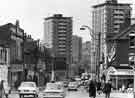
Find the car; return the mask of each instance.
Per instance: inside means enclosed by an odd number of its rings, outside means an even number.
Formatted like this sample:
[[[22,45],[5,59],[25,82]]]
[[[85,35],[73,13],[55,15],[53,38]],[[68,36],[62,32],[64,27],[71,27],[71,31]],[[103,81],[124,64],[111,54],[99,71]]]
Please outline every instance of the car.
[[[78,88],[78,83],[76,82],[69,82],[68,86],[68,90],[76,90],[77,92]]]
[[[67,88],[69,83],[69,81],[68,80],[64,80],[63,83],[64,87]]]
[[[42,94],[42,97],[45,98],[65,98],[66,95],[65,90],[63,86],[64,85],[62,85],[59,83],[47,83],[46,87]]]
[[[133,93],[133,87],[129,87],[131,88],[127,88],[126,92],[129,93]]]
[[[37,98],[38,96],[38,92],[39,92],[35,82],[22,82],[20,86],[18,88],[20,98],[29,97]]]

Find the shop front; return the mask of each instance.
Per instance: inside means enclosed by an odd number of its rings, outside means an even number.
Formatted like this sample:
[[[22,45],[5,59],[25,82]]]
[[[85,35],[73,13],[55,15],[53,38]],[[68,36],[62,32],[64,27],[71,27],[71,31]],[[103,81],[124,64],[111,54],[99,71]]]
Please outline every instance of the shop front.
[[[124,84],[125,88],[126,88],[131,84],[133,84],[133,76],[134,74],[133,69],[124,69],[120,68],[118,69],[114,67],[109,67],[107,71],[107,75],[105,76],[107,76],[107,80],[111,80],[112,82],[113,88],[117,89],[117,90],[121,89]]]
[[[10,79],[11,83],[10,84],[11,88],[17,88],[15,87],[19,86],[20,82],[24,80],[23,66],[22,64],[12,64],[10,67],[10,71],[9,69],[10,75]]]

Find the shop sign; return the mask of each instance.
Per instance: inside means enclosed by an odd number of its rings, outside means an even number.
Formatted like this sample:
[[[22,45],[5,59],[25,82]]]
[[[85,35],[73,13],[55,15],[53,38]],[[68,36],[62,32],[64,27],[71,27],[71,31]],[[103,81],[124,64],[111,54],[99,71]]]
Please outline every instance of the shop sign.
[[[121,71],[117,72],[117,75],[134,75],[134,72],[132,71],[127,71],[129,70],[125,71]]]
[[[128,71],[118,71],[113,73],[109,73],[109,74],[114,75],[134,75],[134,72],[132,71],[130,71],[126,70]]]

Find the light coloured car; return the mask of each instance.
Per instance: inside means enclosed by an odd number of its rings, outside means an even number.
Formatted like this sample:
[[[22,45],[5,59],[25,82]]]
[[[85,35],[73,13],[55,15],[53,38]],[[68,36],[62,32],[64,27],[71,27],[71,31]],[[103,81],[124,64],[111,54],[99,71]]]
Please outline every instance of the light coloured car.
[[[77,92],[78,88],[78,83],[76,82],[69,82],[68,86],[68,90],[76,90]]]
[[[42,97],[45,98],[65,98],[66,95],[65,90],[63,86],[64,85],[62,85],[59,83],[47,83],[46,87],[42,94]]]
[[[39,92],[35,82],[22,82],[18,89],[20,97],[21,98],[28,97],[37,98],[38,96],[38,92]]]
[[[133,87],[129,87],[131,88],[127,88],[127,93],[133,93]]]

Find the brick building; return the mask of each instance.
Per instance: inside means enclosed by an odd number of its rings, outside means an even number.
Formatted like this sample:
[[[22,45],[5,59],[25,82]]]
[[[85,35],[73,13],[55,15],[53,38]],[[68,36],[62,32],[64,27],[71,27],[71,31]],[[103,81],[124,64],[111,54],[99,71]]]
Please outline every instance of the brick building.
[[[109,52],[108,59],[108,66],[109,64],[107,74],[107,78],[112,80],[116,88],[118,89],[122,87],[122,85],[125,85],[127,88],[129,84],[133,84],[133,75],[134,75],[132,67],[134,66],[135,50],[135,43],[134,45],[135,41],[135,36],[134,37],[134,38],[129,35],[135,35],[135,29],[135,24],[132,25],[128,27],[124,30],[118,34],[108,40],[109,44],[113,46],[112,47]]]

